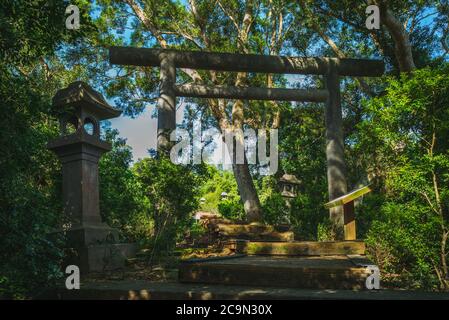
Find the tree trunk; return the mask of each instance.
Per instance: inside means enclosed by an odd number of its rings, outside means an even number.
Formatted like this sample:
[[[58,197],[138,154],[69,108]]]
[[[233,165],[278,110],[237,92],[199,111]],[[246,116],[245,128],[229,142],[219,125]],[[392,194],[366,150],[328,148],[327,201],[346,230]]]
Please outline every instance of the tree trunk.
[[[238,163],[237,158],[237,153],[234,152],[235,157],[233,157],[233,170],[240,196],[244,206],[244,210],[246,214],[246,220],[249,222],[261,222],[262,218],[262,211],[258,195],[253,182],[245,154],[242,155],[244,159],[243,164]],[[253,14],[254,0],[247,0],[246,5],[245,14],[243,18],[241,29],[238,30],[239,36],[239,49],[244,53],[248,53],[247,47],[248,41],[248,37],[253,18]],[[232,108],[232,126],[233,130],[243,130],[244,120],[244,113],[243,102],[240,100],[236,100]],[[236,77],[235,86],[238,87],[243,86],[245,81],[247,78],[247,73],[239,72]],[[236,139],[236,147],[234,151],[237,151],[238,145],[241,144],[244,151],[244,137],[240,135],[240,138],[237,134]]]
[[[247,222],[262,222],[262,211],[258,195],[251,176],[247,160],[246,154],[243,154],[243,161],[237,161],[237,155],[238,149],[244,150],[244,139],[240,134],[235,134],[235,145],[233,140],[232,142],[233,148],[228,150],[230,158],[232,162],[232,166],[234,177],[236,181],[240,197],[243,204]],[[243,113],[242,105],[241,101],[237,100],[233,107],[234,123],[233,129],[242,132],[243,128],[242,122],[243,115],[238,116],[239,113]],[[229,132],[230,124],[226,121],[221,121],[220,129],[222,134],[223,143],[226,143],[226,132]],[[233,139],[234,141],[234,135],[232,135]]]
[[[261,222],[262,218],[261,206],[249,169],[248,165],[246,162],[246,156],[244,164],[233,164],[233,171],[237,184],[239,193],[244,206],[244,209],[246,214],[246,218],[248,222]]]
[[[245,156],[245,160],[243,164],[236,164],[233,161],[233,170],[241,199],[244,205],[244,209],[249,222],[261,221],[262,218],[260,202],[254,185],[251,176]],[[162,36],[161,32],[153,22],[145,14],[144,10],[133,0],[125,0],[142,23],[153,35],[163,49],[167,47],[167,42]],[[252,22],[252,14],[254,7],[254,1],[252,0],[246,2],[246,8],[241,27],[236,25],[239,39],[239,50],[245,53],[248,53],[245,47]],[[225,106],[220,104],[225,100],[218,100],[218,103],[208,98],[211,110],[219,125],[221,132],[223,133],[231,127],[226,117]],[[243,106],[240,100],[233,106],[232,117],[232,127],[235,129],[243,129]],[[204,83],[200,75],[196,70],[181,69],[188,75],[198,84]],[[189,1],[192,8],[195,18],[199,23],[201,19],[198,15],[195,1]],[[246,74],[239,73],[235,86],[240,86],[244,78],[246,78]],[[211,42],[201,28],[202,37],[207,45]],[[216,84],[215,71],[211,70],[210,73],[213,83]],[[232,21],[234,17],[230,17]]]

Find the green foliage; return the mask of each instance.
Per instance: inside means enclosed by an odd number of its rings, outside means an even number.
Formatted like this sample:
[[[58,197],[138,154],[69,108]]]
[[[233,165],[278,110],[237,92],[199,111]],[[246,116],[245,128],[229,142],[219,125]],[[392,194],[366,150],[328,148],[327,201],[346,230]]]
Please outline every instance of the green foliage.
[[[239,196],[236,182],[232,172],[226,171],[221,171],[212,166],[207,166],[207,175],[208,179],[201,185],[200,192],[200,197],[205,198],[205,203],[200,206],[201,210],[219,213],[225,218],[238,220],[243,218],[244,216],[243,204],[242,204]],[[222,199],[221,195],[223,192],[227,193],[226,199]]]
[[[57,134],[56,122],[49,117],[51,96],[55,87],[59,85],[57,78],[50,79],[45,71],[45,56],[53,56],[56,46],[65,38],[58,23],[63,22],[65,1],[1,1],[0,8],[0,101],[2,111],[0,141],[1,145],[0,162],[0,297],[25,298],[31,293],[38,294],[47,287],[54,284],[61,272],[58,264],[62,257],[62,252],[58,247],[60,239],[49,240],[47,235],[57,224],[61,213],[59,167],[56,157],[46,150],[46,143]]]
[[[195,221],[190,227],[188,230],[188,232],[189,236],[193,239],[198,239],[203,236],[207,233],[207,229],[201,224],[199,222]]]
[[[99,164],[100,186],[100,206],[103,219],[111,226],[120,230],[124,238],[128,243],[150,238],[152,234],[152,221],[149,212],[148,200],[144,195],[142,188],[131,168],[132,154],[131,148],[126,144],[126,140],[118,137],[118,132],[115,130],[107,130],[104,138],[112,143],[112,150],[104,155],[101,159]]]
[[[328,219],[318,224],[317,231],[317,241],[332,241],[336,239],[336,235],[334,231],[334,227],[333,224],[330,219]]]
[[[103,46],[127,43],[138,46],[161,46],[161,36],[171,48],[229,52],[271,53],[280,51],[284,54],[335,55],[328,45],[323,46],[318,29],[329,35],[343,54],[356,57],[368,57],[381,53],[394,74],[398,70],[393,40],[384,32],[374,34],[356,25],[364,25],[365,5],[359,1],[302,1],[310,10],[302,10],[296,1],[263,1],[252,9],[256,12],[248,36],[249,42],[241,44],[233,17],[240,23],[245,15],[246,2],[222,0],[222,8],[213,1],[198,1],[195,15],[183,1],[136,1],[160,34],[153,34],[137,19],[126,1],[99,0],[94,3],[99,10],[92,21],[92,2],[85,0],[70,1],[42,0],[3,0],[0,4],[0,102],[2,110],[0,144],[0,297],[25,298],[54,283],[61,274],[59,263],[62,258],[61,239],[49,240],[47,236],[61,221],[60,168],[56,157],[46,150],[45,143],[57,135],[56,123],[49,115],[52,95],[71,81],[88,79],[113,98],[126,114],[134,115],[142,111],[158,92],[159,75],[157,68],[124,67],[119,71],[110,67]],[[449,181],[449,86],[448,67],[436,67],[442,60],[439,33],[447,28],[447,8],[438,1],[398,1],[391,1],[391,8],[400,21],[408,19],[411,12],[421,15],[436,11],[433,27],[417,23],[411,38],[415,63],[418,67],[429,64],[434,66],[397,79],[380,80],[388,85],[385,95],[362,104],[363,95],[356,80],[343,80],[342,93],[350,187],[366,179],[366,172],[373,181],[376,192],[366,197],[357,208],[358,238],[366,238],[370,253],[386,275],[399,275],[401,287],[448,289],[447,246],[443,241],[448,234]],[[104,220],[120,230],[124,240],[151,243],[156,253],[169,252],[188,227],[192,234],[200,236],[204,230],[190,219],[200,197],[207,198],[202,210],[217,211],[227,218],[242,219],[243,208],[232,173],[214,169],[175,166],[167,159],[144,159],[132,166],[130,149],[115,131],[108,131],[105,136],[113,145],[113,150],[100,161],[101,210]],[[323,108],[314,104],[293,106],[268,102],[250,102],[245,106],[244,119],[262,127],[269,127],[277,111],[281,111],[280,143],[281,167],[303,181],[289,210],[275,184],[279,176],[258,178],[257,185],[266,223],[277,224],[288,209],[297,239],[327,240],[333,237],[323,205],[327,199],[324,123]],[[70,31],[65,28],[65,9],[69,3],[79,5],[81,14],[81,30]],[[207,84],[234,84],[236,74],[198,72]],[[206,102],[194,100],[208,124],[218,125]],[[265,75],[251,73],[243,85],[267,86]],[[270,86],[285,86],[288,79],[278,74]],[[298,82],[320,86],[319,79],[305,78]],[[366,80],[369,86],[377,90],[378,80]],[[191,80],[186,74],[179,73],[180,81]],[[231,114],[231,103],[220,107]],[[285,25],[278,35],[280,17]],[[221,192],[228,193],[227,200],[221,201]]]
[[[64,69],[56,59],[56,50],[64,43],[74,42],[92,30],[86,11],[82,11],[83,27],[76,32],[69,32],[65,27],[65,8],[69,5],[69,1],[43,0],[6,0],[0,2],[0,105],[2,110],[0,140],[1,145],[0,160],[0,298],[4,297],[20,299],[39,294],[50,286],[54,285],[59,277],[63,275],[59,265],[63,256],[61,248],[64,240],[57,236],[48,236],[58,225],[62,218],[60,166],[55,156],[45,149],[47,142],[57,136],[57,122],[50,115],[51,98],[57,90],[63,86],[70,72]],[[83,8],[89,7],[84,1],[71,1]]]
[[[447,106],[449,102],[449,66],[441,67],[433,70],[429,68],[416,71],[411,78],[405,75],[398,79],[388,79],[387,95],[370,101],[366,104],[368,119],[360,124],[359,141],[356,148],[365,160],[368,171],[373,172],[375,180],[379,186],[383,185],[384,197],[377,197],[378,201],[363,205],[368,216],[374,216],[371,212],[377,209],[377,215],[366,234],[367,242],[376,261],[387,273],[401,275],[400,279],[410,287],[432,289],[436,288],[449,289],[447,263],[448,249],[445,241],[449,233],[449,175],[449,146],[447,138],[449,127],[449,114]]]
[[[65,16],[65,9],[69,3],[68,1],[44,0],[19,1],[13,0],[6,0],[1,2],[0,7],[0,28],[1,32],[0,50],[3,62],[13,63],[21,66],[25,66],[46,55],[53,52],[58,41],[63,40],[68,40],[68,35],[67,30],[64,26]]]
[[[284,120],[280,129],[280,151],[282,168],[289,174],[294,174],[298,179],[302,181],[298,189],[298,194],[296,198],[291,201],[291,219],[296,237],[303,240],[317,240],[317,226],[328,218],[328,211],[323,207],[328,198],[327,191],[326,164],[325,152],[324,125],[324,115],[322,107],[315,105],[303,106],[299,105],[296,109],[285,110],[282,116]]]
[[[236,198],[226,199],[222,200],[218,205],[218,210],[220,214],[224,217],[228,219],[235,220],[243,220],[244,216],[244,214],[242,211],[242,206],[241,202],[239,198],[235,197]]]
[[[286,205],[286,201],[281,195],[281,194],[277,192],[273,192],[270,196],[266,197],[264,200],[261,199],[263,205],[264,221],[271,225],[275,225],[285,223],[284,216],[289,216],[290,214],[289,209]]]
[[[381,208],[379,220],[374,221],[366,238],[366,242],[370,249],[370,253],[376,260],[386,274],[399,274],[402,276],[396,281],[401,281],[401,287],[432,289],[438,287],[438,280],[434,273],[434,268],[433,263],[438,261],[438,244],[440,241],[437,231],[439,226],[426,209],[418,204],[409,202],[402,204],[387,202]]]
[[[269,224],[274,225],[283,223],[285,221],[282,221],[283,215],[289,216],[289,210],[286,204],[285,200],[281,195],[278,190],[277,183],[276,179],[272,176],[267,176],[262,178],[258,186],[258,192],[261,203],[262,204],[264,221]]]
[[[145,158],[136,163],[133,168],[137,181],[140,185],[147,200],[148,208],[149,213],[154,222],[154,238],[150,241],[156,255],[171,253],[176,243],[177,237],[183,234],[183,231],[192,224],[192,213],[198,206],[198,195],[199,177],[191,168],[173,164],[168,158],[162,157],[157,159],[151,158]]]

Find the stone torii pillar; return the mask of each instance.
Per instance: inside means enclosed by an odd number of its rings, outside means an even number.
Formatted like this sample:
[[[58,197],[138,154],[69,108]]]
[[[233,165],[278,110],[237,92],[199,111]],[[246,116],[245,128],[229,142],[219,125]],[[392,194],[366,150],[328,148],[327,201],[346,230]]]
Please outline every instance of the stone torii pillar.
[[[83,82],[74,82],[64,89],[58,91],[53,99],[54,112],[59,116],[61,136],[49,142],[47,148],[55,153],[60,159],[62,166],[63,207],[66,221],[59,232],[65,233],[68,246],[74,254],[67,259],[72,263],[79,266],[81,272],[100,271],[122,266],[125,258],[132,255],[135,250],[134,245],[128,244],[118,244],[118,231],[102,221],[100,214],[98,164],[101,155],[111,150],[111,144],[100,139],[100,121],[107,119],[118,117],[122,112],[109,106],[101,95]],[[73,132],[68,132],[70,127]]]
[[[328,72],[325,76],[325,85],[329,92],[329,96],[326,102],[325,115],[326,133],[325,131],[326,142],[327,176],[328,186],[329,202],[342,196],[347,193],[346,167],[344,153],[344,142],[342,118],[341,98],[340,89],[340,77],[338,73],[337,65],[335,61],[330,61],[329,65]],[[330,207],[330,218],[336,228],[337,236],[341,238],[343,235],[344,216],[343,207]]]
[[[160,72],[160,91],[157,104],[158,116],[157,143],[158,152],[169,154],[171,143],[170,138],[170,134],[176,127],[176,95],[174,89],[176,78],[176,68],[173,59],[169,56],[161,53]]]

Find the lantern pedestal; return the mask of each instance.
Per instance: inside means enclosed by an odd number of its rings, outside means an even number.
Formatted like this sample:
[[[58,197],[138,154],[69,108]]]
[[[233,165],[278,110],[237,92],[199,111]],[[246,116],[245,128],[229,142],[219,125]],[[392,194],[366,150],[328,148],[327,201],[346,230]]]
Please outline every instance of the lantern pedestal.
[[[65,249],[65,263],[68,265],[77,265],[80,269],[81,273],[99,272],[115,270],[123,268],[126,260],[127,259],[135,256],[136,252],[136,245],[128,243],[109,243],[107,244],[100,244],[88,246],[74,247]]]
[[[76,82],[63,89],[58,91],[53,100],[53,104],[57,109],[61,127],[61,136],[47,144],[47,148],[55,153],[60,159],[62,166],[63,203],[65,220],[56,232],[63,233],[67,242],[67,263],[77,265],[83,273],[116,269],[124,266],[125,259],[133,255],[136,249],[134,244],[118,244],[119,232],[102,221],[100,213],[99,200],[99,182],[98,163],[101,156],[111,150],[111,145],[107,142],[101,140],[99,132],[99,121],[119,116],[121,112],[108,105],[100,94],[96,92],[86,84],[81,82]],[[72,125],[72,133],[68,133],[69,125]]]

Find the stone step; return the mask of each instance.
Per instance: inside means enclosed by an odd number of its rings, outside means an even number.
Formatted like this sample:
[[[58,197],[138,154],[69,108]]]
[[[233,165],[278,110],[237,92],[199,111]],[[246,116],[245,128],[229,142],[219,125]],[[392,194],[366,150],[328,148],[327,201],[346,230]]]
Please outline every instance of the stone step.
[[[48,290],[34,299],[91,300],[215,300],[261,300],[335,300],[449,300],[449,293],[437,292],[395,290],[368,290],[364,291],[342,290],[330,290],[283,288],[271,288],[255,286],[210,285],[206,286],[194,283],[162,282],[143,280],[120,280],[122,281],[82,282],[80,290],[67,290],[65,286],[54,290]]]
[[[128,266],[136,265],[138,263],[142,261],[142,259],[138,258],[129,258],[125,260],[125,265]]]
[[[362,241],[337,241],[327,242],[305,241],[283,242],[257,241],[232,240],[227,242],[225,246],[238,253],[252,255],[270,255],[293,256],[314,256],[337,255],[365,255],[365,243]]]
[[[215,227],[215,232],[223,239],[243,239],[257,241],[255,240],[272,241],[294,241],[294,233],[290,231],[283,232],[279,232],[275,230],[272,226],[260,224],[217,224]]]
[[[143,248],[145,249],[141,249],[137,252],[136,256],[139,257],[146,257],[150,255],[151,253],[151,249]]]
[[[209,261],[205,259],[202,261],[196,260],[192,262],[186,261],[182,262],[179,267],[179,281],[183,283],[196,283],[253,286],[278,287],[309,289],[337,289],[364,290],[366,278],[371,274],[370,270],[362,265],[353,263],[349,257],[343,256],[305,257],[248,256],[232,259],[217,259]],[[372,264],[367,261],[367,265]]]

